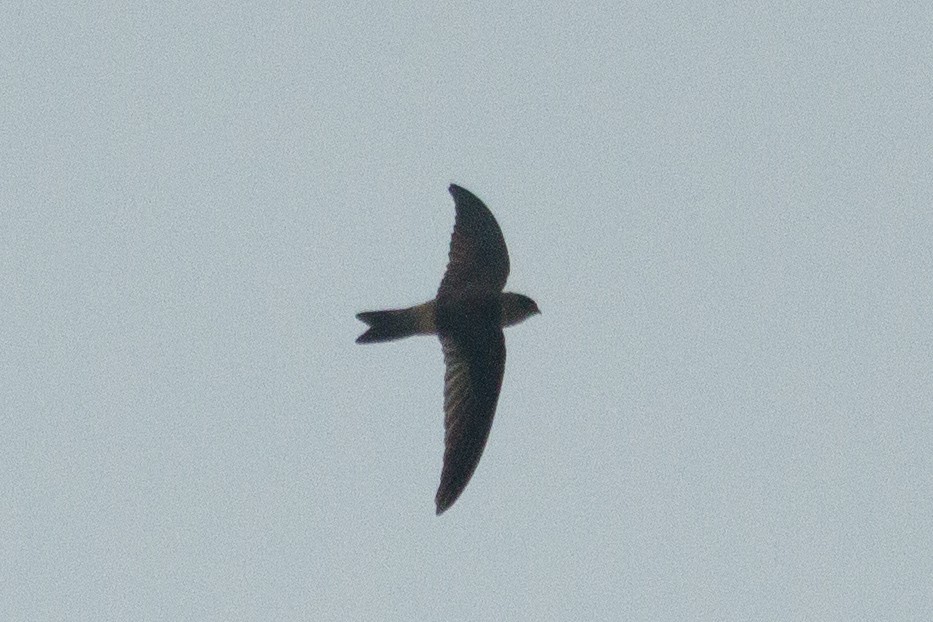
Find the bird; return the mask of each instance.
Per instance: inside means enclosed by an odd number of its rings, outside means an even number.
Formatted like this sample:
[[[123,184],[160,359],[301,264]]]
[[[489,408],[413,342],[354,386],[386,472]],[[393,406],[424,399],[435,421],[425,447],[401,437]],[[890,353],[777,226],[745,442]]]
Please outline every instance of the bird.
[[[450,243],[448,263],[435,298],[427,302],[409,308],[361,312],[355,316],[369,327],[355,341],[361,344],[391,341],[415,335],[436,335],[440,340],[445,364],[444,387],[444,451],[441,477],[435,498],[436,514],[440,515],[452,506],[467,486],[478,464],[490,433],[504,374],[506,353],[503,328],[517,324],[540,312],[536,302],[523,294],[503,291],[510,271],[508,251],[499,225],[486,205],[471,192],[452,183],[448,189],[454,200],[455,221]]]

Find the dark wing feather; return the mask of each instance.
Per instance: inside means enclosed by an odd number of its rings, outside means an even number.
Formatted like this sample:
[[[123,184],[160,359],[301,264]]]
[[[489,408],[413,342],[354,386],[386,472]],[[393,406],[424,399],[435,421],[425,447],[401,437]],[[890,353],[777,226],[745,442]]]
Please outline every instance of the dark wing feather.
[[[495,219],[483,202],[470,192],[456,185],[451,185],[449,189],[455,201],[456,218],[450,246],[448,266],[438,292],[438,300],[462,299],[502,292],[509,273],[509,258],[503,235]]]
[[[444,461],[440,484],[435,498],[437,514],[441,514],[455,502],[467,485],[479,462],[490,431],[502,382],[505,363],[505,346],[503,333],[496,323],[483,322],[440,336],[446,365],[444,398],[445,422],[445,444]]]

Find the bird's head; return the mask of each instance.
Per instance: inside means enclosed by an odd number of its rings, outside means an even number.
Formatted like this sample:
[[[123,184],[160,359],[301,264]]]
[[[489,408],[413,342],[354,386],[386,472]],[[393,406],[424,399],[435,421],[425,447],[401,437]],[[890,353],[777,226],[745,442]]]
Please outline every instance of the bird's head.
[[[532,316],[541,313],[535,301],[527,296],[520,294],[507,292],[502,294],[502,326],[510,326],[519,323]]]

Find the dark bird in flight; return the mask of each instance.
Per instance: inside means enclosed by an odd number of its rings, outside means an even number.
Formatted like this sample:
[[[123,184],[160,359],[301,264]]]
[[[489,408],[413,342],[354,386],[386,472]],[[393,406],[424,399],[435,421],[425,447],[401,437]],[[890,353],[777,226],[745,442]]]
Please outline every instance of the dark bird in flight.
[[[437,515],[448,509],[465,489],[482,455],[491,427],[502,382],[506,355],[503,327],[514,325],[540,312],[535,302],[527,296],[503,291],[509,272],[509,257],[502,233],[493,215],[480,199],[462,187],[451,185],[449,190],[454,199],[456,215],[447,268],[435,299],[411,308],[358,313],[356,317],[370,326],[358,339],[357,343],[385,342],[415,335],[439,335],[446,367],[444,385],[445,449],[440,483],[435,499]]]

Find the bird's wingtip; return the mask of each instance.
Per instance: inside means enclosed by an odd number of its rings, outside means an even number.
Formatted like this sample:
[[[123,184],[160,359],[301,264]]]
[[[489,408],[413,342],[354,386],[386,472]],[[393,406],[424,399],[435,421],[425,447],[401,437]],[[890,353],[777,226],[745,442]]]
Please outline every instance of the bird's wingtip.
[[[443,494],[440,488],[435,496],[436,514],[438,517],[451,507],[456,500],[457,496],[456,494],[452,499],[450,494]]]

